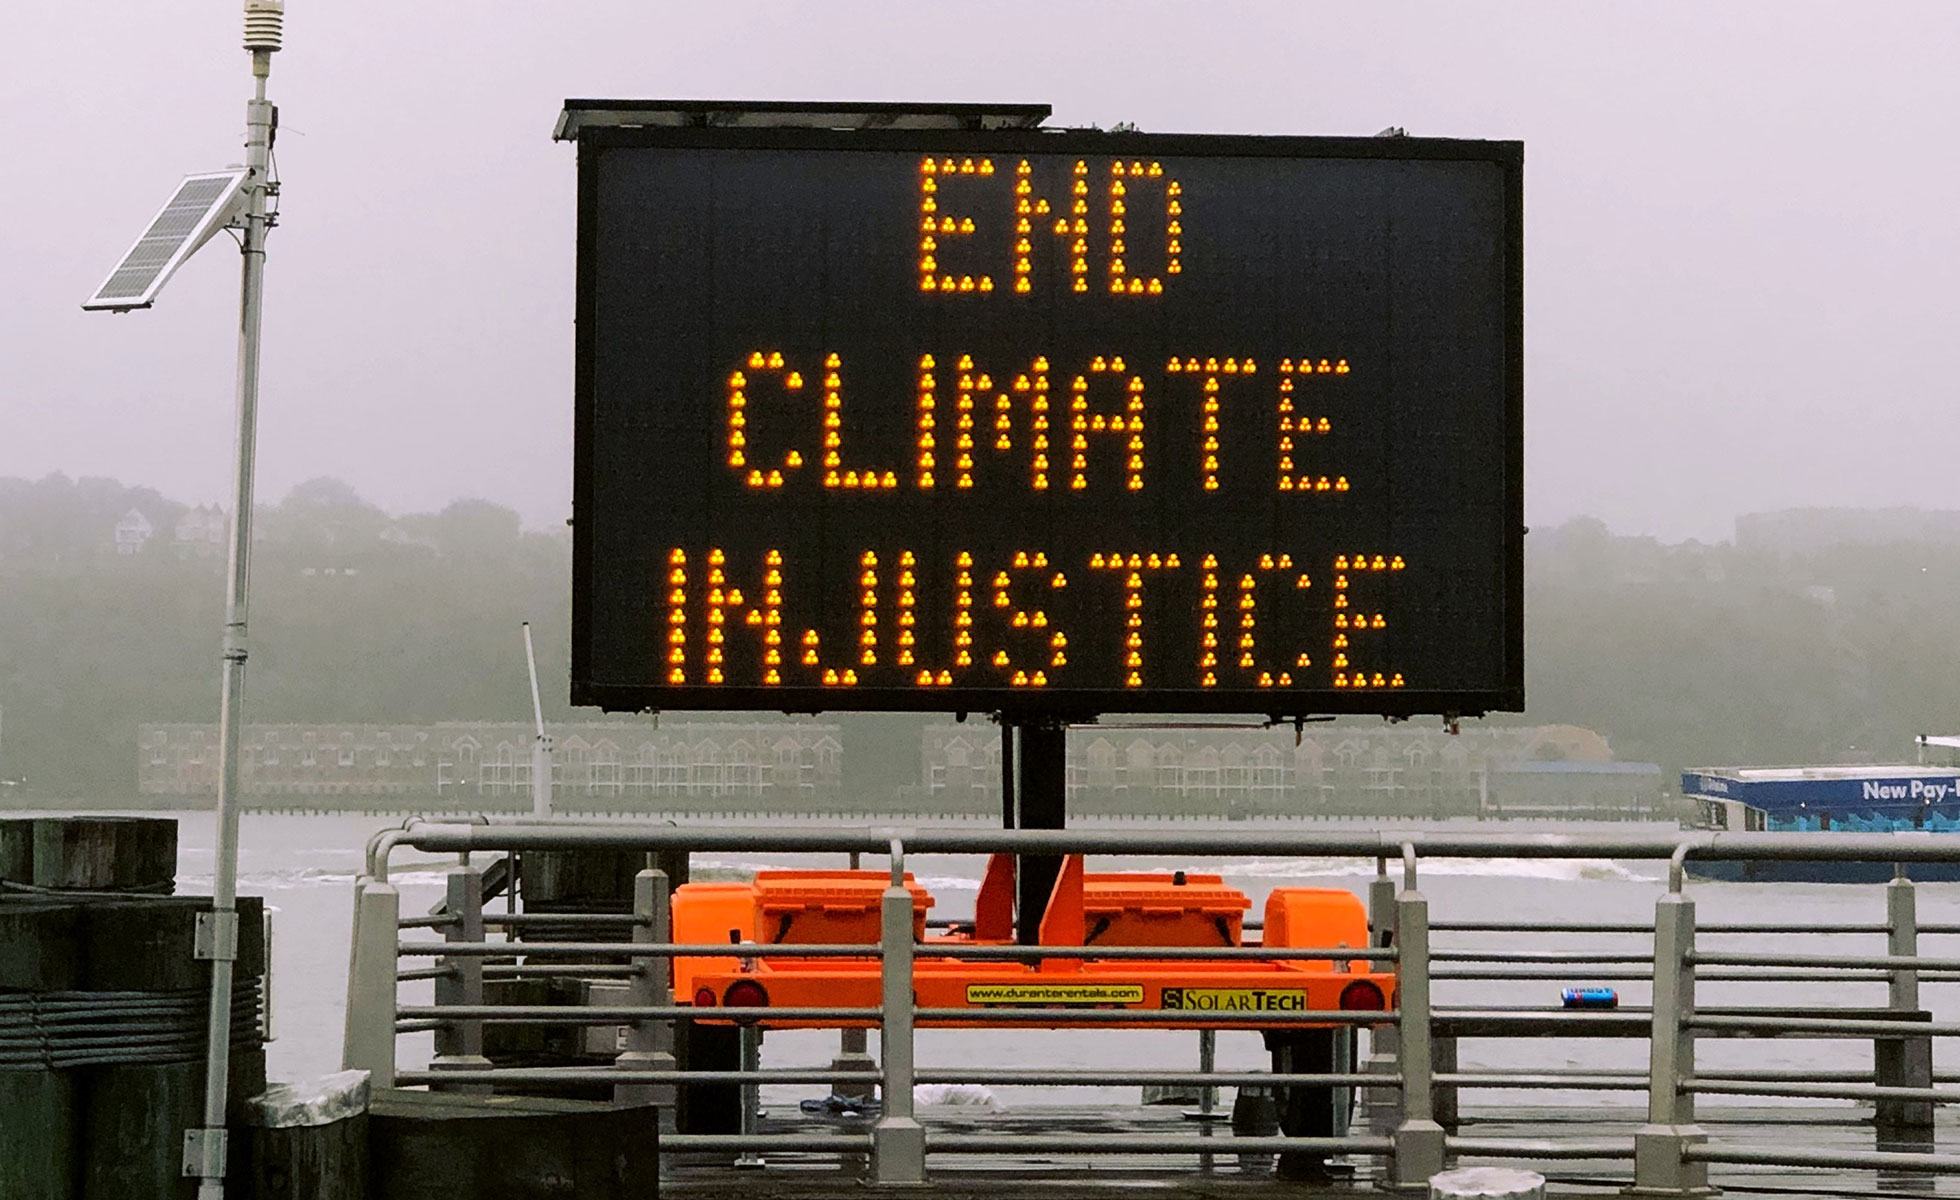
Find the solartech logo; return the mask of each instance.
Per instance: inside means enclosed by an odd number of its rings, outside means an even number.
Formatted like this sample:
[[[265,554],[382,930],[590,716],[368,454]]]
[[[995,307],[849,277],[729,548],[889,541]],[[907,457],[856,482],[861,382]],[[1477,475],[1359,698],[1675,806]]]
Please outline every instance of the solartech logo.
[[[1162,993],[1162,1009],[1170,1011],[1211,1012],[1297,1012],[1306,1010],[1306,991],[1296,989],[1277,989],[1165,988]]]

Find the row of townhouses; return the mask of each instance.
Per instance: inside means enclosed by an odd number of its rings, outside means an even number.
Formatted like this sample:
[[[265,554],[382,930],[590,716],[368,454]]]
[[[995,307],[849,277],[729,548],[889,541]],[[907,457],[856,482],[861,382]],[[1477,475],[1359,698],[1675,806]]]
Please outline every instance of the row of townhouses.
[[[1072,812],[1223,812],[1249,815],[1363,813],[1426,815],[1582,815],[1599,812],[1650,812],[1664,795],[1665,775],[1657,764],[1615,762],[1605,739],[1592,730],[1566,725],[1464,728],[1459,734],[1407,724],[1389,726],[1309,726],[1297,736],[1292,729],[1081,729],[1070,733],[1067,756],[1067,790]],[[923,738],[922,770],[926,791],[954,807],[992,807],[1000,802],[1000,731],[984,725],[930,726]]]
[[[1477,727],[1457,735],[1418,726],[1329,726],[1296,736],[1291,729],[1079,729],[1070,735],[1066,780],[1072,812],[1256,815],[1298,814],[1541,815],[1650,812],[1665,791],[1662,771],[1652,764],[1615,762],[1603,737],[1573,726]],[[985,723],[928,725],[923,732],[917,785],[877,796],[845,795],[842,734],[835,724],[783,721],[572,722],[553,727],[553,798],[566,809],[749,809],[832,812],[893,803],[949,813],[997,812],[1000,794],[1000,732]],[[531,791],[532,731],[519,723],[457,723],[422,725],[254,725],[244,735],[243,792],[271,806],[376,802],[498,809],[527,807]],[[211,725],[152,724],[139,731],[138,785],[145,795],[203,797],[216,792],[217,732]]]
[[[716,722],[592,722],[554,725],[552,767],[554,796],[627,803],[664,798],[810,799],[839,789],[842,749],[835,726],[801,722],[720,723]],[[533,732],[521,723],[456,723],[421,725],[252,725],[244,732],[240,790],[255,797],[379,797],[432,798],[461,805],[479,797],[500,807],[531,792]],[[213,724],[150,724],[139,728],[138,784],[144,795],[206,796],[216,793],[218,734]]]

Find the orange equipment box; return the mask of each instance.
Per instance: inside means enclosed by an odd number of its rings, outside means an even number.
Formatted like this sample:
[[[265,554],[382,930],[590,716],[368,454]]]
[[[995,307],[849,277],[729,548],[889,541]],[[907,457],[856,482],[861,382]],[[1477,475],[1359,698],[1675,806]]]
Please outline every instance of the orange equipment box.
[[[758,872],[754,882],[692,882],[675,890],[671,912],[673,940],[682,944],[705,945],[739,942],[817,944],[877,943],[880,939],[882,894],[889,885],[888,871],[811,870]],[[676,958],[672,968],[674,992],[683,998],[693,995],[696,976],[734,972],[739,964],[736,953],[726,957]],[[914,939],[923,939],[926,913],[934,901],[908,872],[904,883],[913,896]]]
[[[1219,875],[1176,873],[1084,874],[1082,884],[1082,905],[1085,924],[1084,943],[1123,946],[1235,946],[1240,944],[1244,912],[1250,908],[1250,901],[1240,890],[1226,886]]]
[[[1369,948],[1369,936],[1366,913],[1358,898],[1345,889],[1291,887],[1272,890],[1265,906],[1263,943],[1269,947],[1294,946],[1305,948]],[[1283,960],[1299,969],[1322,972],[1336,971],[1335,963],[1327,959]],[[1371,959],[1355,959],[1338,969],[1346,973],[1367,974],[1375,969]]]
[[[891,883],[889,873],[873,870],[779,870],[757,872],[753,883],[760,940],[771,943],[836,944],[880,941],[882,896]],[[924,940],[926,915],[935,902],[908,872],[904,878],[913,900],[914,940]]]

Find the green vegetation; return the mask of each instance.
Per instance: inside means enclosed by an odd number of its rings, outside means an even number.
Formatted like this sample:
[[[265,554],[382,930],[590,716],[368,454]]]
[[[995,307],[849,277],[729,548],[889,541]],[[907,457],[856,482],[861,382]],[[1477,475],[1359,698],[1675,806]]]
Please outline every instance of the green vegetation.
[[[1791,521],[1746,526],[1742,543],[1676,545],[1617,535],[1587,518],[1531,535],[1528,573],[1528,714],[1515,720],[1582,724],[1607,734],[1619,757],[1680,765],[1904,758],[1914,733],[1959,727],[1960,549],[1944,530],[1906,516],[1858,523],[1856,543],[1790,537]],[[566,530],[524,531],[515,512],[485,501],[461,500],[436,513],[390,516],[330,478],[308,482],[262,512],[254,564],[253,653],[247,696],[252,721],[523,720],[530,714],[518,622],[533,620],[545,680],[565,679],[570,546]],[[27,780],[8,794],[122,799],[133,794],[138,723],[214,719],[223,547],[175,537],[184,506],[111,480],[0,480],[0,777]],[[845,717],[847,790],[860,796],[906,786],[917,772],[920,718]],[[140,552],[118,553],[115,527],[133,509],[153,526]],[[548,712],[568,717],[562,684],[547,684]],[[1850,528],[1820,519],[1794,528]]]

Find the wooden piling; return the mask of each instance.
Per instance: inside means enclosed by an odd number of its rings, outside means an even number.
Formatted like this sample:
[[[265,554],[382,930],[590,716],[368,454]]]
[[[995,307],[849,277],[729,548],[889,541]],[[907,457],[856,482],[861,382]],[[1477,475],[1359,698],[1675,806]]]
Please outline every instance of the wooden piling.
[[[374,1200],[527,1200],[542,1196],[576,1196],[583,1200],[616,1200],[658,1195],[658,1123],[656,1109],[550,1098],[469,1095],[382,1089],[374,1093],[369,1126],[369,1196]]]
[[[9,884],[25,887],[33,884],[33,853],[34,821],[30,818],[0,819],[0,893],[6,893]]]
[[[117,891],[166,895],[174,891],[177,853],[177,822],[169,818],[82,816],[34,819],[32,835],[32,883],[36,888],[79,891]]]
[[[37,1069],[0,1069],[0,1152],[0,1195],[12,1200],[73,1200],[78,1195],[79,1175],[76,1120],[76,1081],[71,1073]]]

